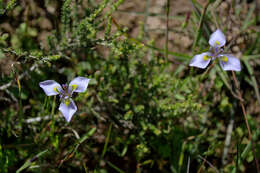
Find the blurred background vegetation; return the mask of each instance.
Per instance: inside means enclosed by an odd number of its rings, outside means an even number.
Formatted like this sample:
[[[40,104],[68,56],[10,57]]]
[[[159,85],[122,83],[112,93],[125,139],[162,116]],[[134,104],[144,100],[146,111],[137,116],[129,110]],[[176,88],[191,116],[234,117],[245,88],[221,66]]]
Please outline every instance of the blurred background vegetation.
[[[227,40],[226,50],[241,59],[242,71],[236,74],[242,92],[253,137],[257,157],[260,158],[260,100],[258,83],[260,78],[260,36],[259,1],[255,0],[177,0],[102,0],[44,0],[40,1],[28,0],[0,0],[0,168],[0,172],[94,172],[98,173],[115,172],[176,172],[256,172],[256,167],[250,142],[231,73],[222,71],[218,64],[206,71],[187,66],[192,56],[209,49],[208,38],[218,27],[225,33]],[[91,79],[87,92],[79,94],[74,98],[79,109],[68,124],[58,110],[59,99],[55,97],[47,97],[39,86],[40,81],[51,79],[64,84],[77,76],[83,76]]]

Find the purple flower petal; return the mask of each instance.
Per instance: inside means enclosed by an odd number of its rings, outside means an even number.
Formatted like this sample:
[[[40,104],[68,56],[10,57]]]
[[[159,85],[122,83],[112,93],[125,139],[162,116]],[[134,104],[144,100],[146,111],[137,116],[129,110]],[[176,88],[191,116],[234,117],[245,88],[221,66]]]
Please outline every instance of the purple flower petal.
[[[60,94],[58,93],[62,92],[62,88],[60,84],[53,80],[47,80],[39,83],[40,86],[44,91],[47,96],[50,96]]]
[[[83,77],[77,77],[75,78],[70,82],[69,87],[69,91],[76,92],[83,92],[87,89],[89,81],[90,81],[90,79]]]
[[[189,66],[192,66],[204,69],[205,68],[207,67],[210,62],[211,58],[211,53],[209,52],[204,52],[206,53],[199,54],[194,56],[192,60],[190,62]]]
[[[209,44],[213,47],[221,47],[225,45],[226,41],[225,35],[223,34],[221,30],[217,29],[214,33],[212,33],[209,40]]]
[[[73,115],[77,110],[77,107],[72,99],[64,99],[61,103],[59,107],[59,111],[62,113],[65,118],[67,122],[71,122],[70,121]]]
[[[226,70],[241,71],[241,69],[240,60],[232,55],[228,54],[223,54],[218,57],[219,59],[220,67],[221,65],[222,69],[228,71]]]

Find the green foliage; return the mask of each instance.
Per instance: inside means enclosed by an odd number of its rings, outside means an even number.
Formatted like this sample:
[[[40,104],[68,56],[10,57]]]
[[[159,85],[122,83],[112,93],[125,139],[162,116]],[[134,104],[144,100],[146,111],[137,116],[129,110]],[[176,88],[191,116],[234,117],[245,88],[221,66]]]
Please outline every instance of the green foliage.
[[[0,0],[0,15],[2,15],[8,11],[13,9],[16,4],[16,0],[9,0],[7,3],[7,4],[2,1],[4,0]]]
[[[0,30],[0,101],[1,105],[0,132],[0,172],[19,172],[23,171],[40,172],[186,172],[190,165],[190,172],[201,170],[208,173],[213,169],[205,163],[202,157],[213,163],[215,168],[224,172],[254,170],[253,154],[251,150],[252,145],[247,136],[247,131],[242,116],[230,73],[224,72],[216,65],[207,72],[189,68],[190,55],[208,49],[207,40],[212,28],[215,24],[212,20],[214,14],[205,8],[196,1],[191,1],[194,6],[194,12],[191,16],[191,22],[185,21],[185,32],[195,33],[194,43],[187,52],[167,52],[172,59],[166,60],[162,55],[166,50],[156,47],[156,40],[147,39],[145,24],[140,24],[137,39],[130,37],[129,29],[120,25],[115,17],[119,6],[129,2],[122,0],[104,0],[99,3],[91,0],[85,1],[80,0],[48,1],[26,7],[13,0],[8,1],[0,1],[0,15],[4,14],[7,21],[11,21],[13,13],[18,13],[24,17],[19,17],[11,24],[12,32]],[[257,83],[257,70],[260,51],[260,34],[255,32],[255,28],[253,20],[253,7],[245,18],[245,22],[241,24],[243,31],[248,34],[253,33],[246,46],[246,52],[242,56],[242,61],[245,66],[242,72],[237,75],[245,96],[244,102],[249,108],[249,121],[256,144],[256,150],[259,155],[259,144],[257,140],[260,134],[258,125],[254,118],[258,111],[253,111],[256,103],[251,99],[255,95],[259,99],[259,89]],[[58,109],[60,101],[57,96],[53,98],[45,96],[38,83],[44,80],[55,80],[61,84],[72,79],[76,76],[83,76],[92,79],[86,92],[75,96],[78,110],[70,123],[66,123]],[[233,119],[235,121],[230,134],[232,139],[228,148],[228,162],[221,161],[225,156],[223,151],[226,146],[226,132]],[[51,23],[51,29],[43,29],[45,24],[37,24],[38,14],[34,9],[41,8],[42,16]],[[219,1],[210,0],[208,4],[209,10],[218,5]],[[24,10],[14,10],[15,5]]]
[[[7,172],[8,168],[8,154],[4,152],[1,145],[0,146],[0,163],[1,169],[0,167],[1,172]]]

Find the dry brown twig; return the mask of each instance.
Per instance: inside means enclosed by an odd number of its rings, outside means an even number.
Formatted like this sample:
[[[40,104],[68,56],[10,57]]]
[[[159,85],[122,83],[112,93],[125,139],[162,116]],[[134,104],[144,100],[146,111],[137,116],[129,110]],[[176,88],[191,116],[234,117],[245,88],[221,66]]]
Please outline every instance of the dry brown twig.
[[[198,155],[199,158],[203,160],[203,164],[206,163],[217,173],[219,173],[219,171],[213,166],[214,165],[209,162],[210,161],[205,160],[207,159],[205,158],[200,155]],[[200,173],[202,167],[201,166],[198,173]]]

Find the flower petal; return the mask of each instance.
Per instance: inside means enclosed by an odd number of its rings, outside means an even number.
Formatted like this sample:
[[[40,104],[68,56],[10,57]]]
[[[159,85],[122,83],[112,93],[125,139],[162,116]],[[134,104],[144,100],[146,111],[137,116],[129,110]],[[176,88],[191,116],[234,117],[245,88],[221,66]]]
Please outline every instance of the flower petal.
[[[193,66],[204,69],[205,68],[207,67],[210,62],[211,58],[211,53],[209,52],[204,52],[206,53],[199,54],[194,56],[192,60],[190,62],[189,66]]]
[[[71,99],[65,99],[67,100],[63,100],[60,105],[59,107],[59,111],[62,113],[65,118],[67,122],[71,122],[70,121],[73,115],[77,110],[77,106],[76,106],[74,101]]]
[[[62,88],[60,84],[53,80],[45,80],[47,81],[40,82],[39,85],[44,91],[47,96],[50,96],[59,94],[62,90]]]
[[[209,40],[209,44],[213,47],[221,47],[225,45],[226,41],[225,35],[223,34],[221,30],[217,29],[214,33],[212,33]]]
[[[75,78],[70,82],[69,87],[69,91],[76,92],[84,92],[87,88],[88,84],[90,80],[90,79],[83,77],[77,77]]]
[[[220,66],[221,66],[223,70],[230,70],[237,71],[241,71],[241,69],[240,60],[232,55],[228,54],[223,54],[218,57],[219,59]]]

